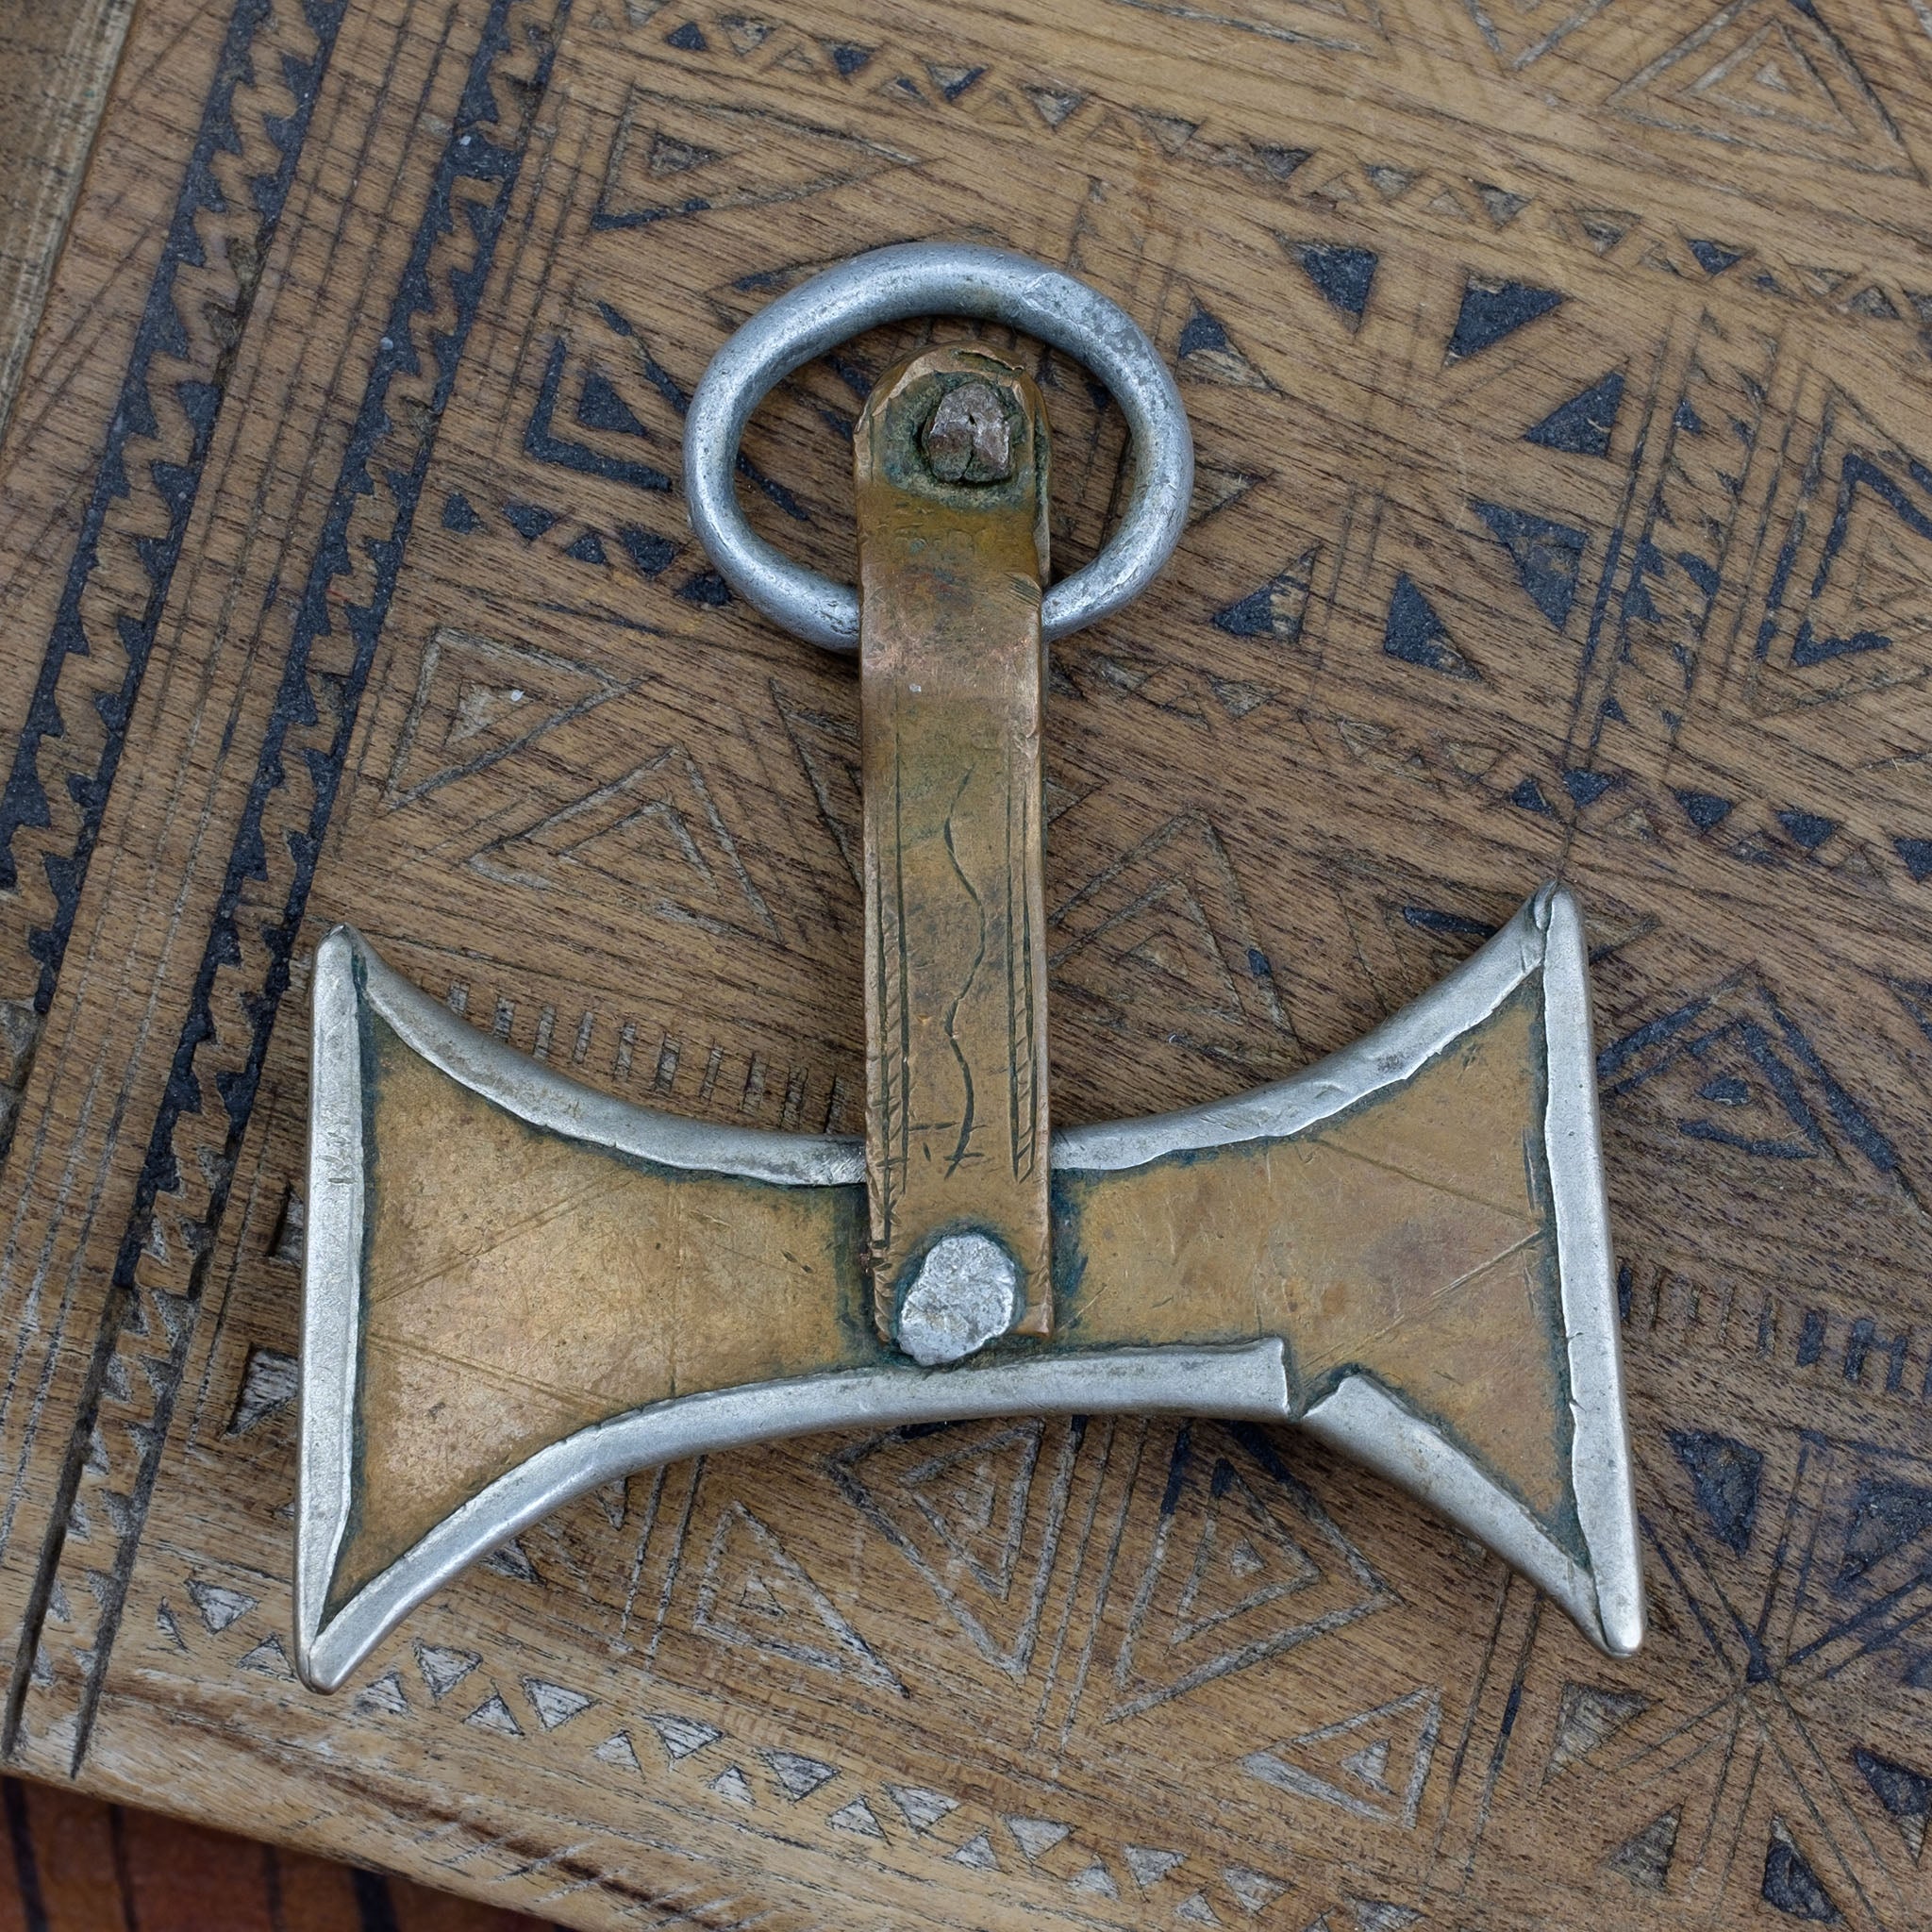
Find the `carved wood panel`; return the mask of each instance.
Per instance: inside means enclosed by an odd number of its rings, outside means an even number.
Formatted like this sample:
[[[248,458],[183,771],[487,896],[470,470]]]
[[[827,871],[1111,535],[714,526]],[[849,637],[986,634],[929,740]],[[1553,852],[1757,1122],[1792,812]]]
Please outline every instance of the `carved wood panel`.
[[[393,1869],[568,1924],[1457,1926],[1923,1924],[1932,1910],[1932,1307],[1924,1270],[1932,1098],[1932,430],[1927,430],[1932,18],[1913,0],[1111,0],[1027,21],[997,8],[559,0],[157,0],[136,18],[12,414],[1,483],[0,1027],[10,1078],[0,1277],[0,1558],[12,1766]],[[1074,268],[1126,306],[1176,364],[1200,448],[1194,521],[1156,590],[1054,653],[1048,708],[1050,1009],[1056,1117],[1079,1121],[1210,1099],[1329,1051],[1421,991],[1551,874],[1588,908],[1653,1637],[1634,1662],[1607,1664],[1525,1586],[1397,1495],[1289,1433],[1167,1421],[1006,1423],[795,1443],[634,1476],[524,1536],[421,1611],[334,1700],[302,1692],[286,1662],[308,962],[338,917],[469,1020],[608,1090],[720,1121],[856,1131],[863,1112],[857,681],[734,602],[691,542],[675,485],[681,410],[723,336],[816,264],[928,234],[997,240]],[[790,384],[752,426],[746,500],[765,535],[850,576],[849,429],[872,378],[924,334],[869,337]],[[1120,499],[1119,419],[1064,359],[1032,354],[1055,436],[1057,567],[1091,556]]]

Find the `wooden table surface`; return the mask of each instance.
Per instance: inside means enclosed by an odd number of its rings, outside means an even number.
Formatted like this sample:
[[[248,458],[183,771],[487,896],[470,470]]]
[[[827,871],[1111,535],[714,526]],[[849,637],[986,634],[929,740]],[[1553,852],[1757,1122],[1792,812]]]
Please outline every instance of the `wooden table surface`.
[[[1468,1928],[1932,1924],[1932,13],[1918,0],[1104,0],[1060,8],[728,0],[43,0],[23,8],[4,155],[52,153],[59,179],[8,165],[11,406],[0,472],[0,1011],[10,1133],[0,1263],[0,1600],[8,1767],[583,1926]],[[1056,649],[1047,719],[1055,1117],[1085,1122],[1221,1096],[1333,1050],[1426,988],[1549,875],[1586,903],[1653,1637],[1635,1661],[1607,1663],[1534,1591],[1402,1497],[1285,1431],[1077,1419],[802,1442],[636,1475],[531,1530],[421,1609],[333,1699],[300,1690],[287,1662],[308,974],[318,937],[343,917],[470,1021],[610,1091],[709,1120],[855,1131],[862,1105],[855,678],[735,603],[692,544],[675,480],[685,399],[723,337],[810,268],[889,240],[990,238],[1071,267],[1128,307],[1177,365],[1200,449],[1195,515],[1165,576],[1132,609]],[[871,337],[787,387],[747,438],[754,521],[801,558],[850,575],[849,425],[910,327]],[[1120,420],[1063,359],[1044,357],[1061,567],[1091,554],[1120,496]]]

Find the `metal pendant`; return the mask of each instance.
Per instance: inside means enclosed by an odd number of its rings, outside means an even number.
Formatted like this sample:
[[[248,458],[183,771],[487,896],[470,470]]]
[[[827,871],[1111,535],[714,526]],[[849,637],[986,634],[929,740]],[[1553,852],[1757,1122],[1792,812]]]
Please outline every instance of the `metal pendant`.
[[[688,415],[685,482],[693,526],[730,586],[780,625],[861,658],[868,1128],[861,1141],[714,1127],[610,1099],[463,1024],[339,927],[316,957],[296,1569],[297,1663],[312,1687],[333,1690],[402,1617],[467,1565],[564,1502],[640,1467],[795,1433],[1048,1411],[1164,1411],[1294,1424],[1403,1487],[1511,1562],[1615,1656],[1640,1645],[1643,1609],[1598,1127],[1582,920],[1569,893],[1547,886],[1449,979],[1356,1044],[1287,1080],[1180,1114],[1048,1131],[1041,741],[1045,643],[1121,607],[1158,571],[1179,533],[1191,493],[1191,448],[1178,392],[1154,349],[1121,309],[1064,274],[990,249],[914,244],[859,258],[775,301],[715,358]],[[938,312],[1003,321],[1078,358],[1113,391],[1134,434],[1136,484],[1118,535],[1091,566],[1045,590],[1049,450],[1040,395],[1019,369],[972,344],[927,352],[881,379],[854,438],[861,579],[857,592],[793,566],[749,531],[733,493],[739,435],[757,402],[785,375],[874,324]]]

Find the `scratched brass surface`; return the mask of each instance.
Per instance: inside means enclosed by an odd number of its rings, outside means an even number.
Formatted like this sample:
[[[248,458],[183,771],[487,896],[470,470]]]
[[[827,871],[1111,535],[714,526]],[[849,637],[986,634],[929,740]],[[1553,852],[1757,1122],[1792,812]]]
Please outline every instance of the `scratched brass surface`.
[[[358,1465],[354,1515],[332,1582],[332,1601],[342,1602],[471,1495],[541,1448],[593,1421],[674,1395],[871,1363],[859,1322],[859,1210],[853,1190],[801,1190],[653,1168],[532,1129],[415,1056],[380,1019],[374,1019],[372,1204],[366,1259],[366,1333],[358,1396]]]
[[[1056,1264],[1080,1285],[1062,1313],[1071,1342],[1217,1341],[1282,1334],[1306,1404],[1328,1392],[1341,1369],[1359,1366],[1436,1421],[1572,1548],[1575,1525],[1563,1520],[1569,1491],[1569,1392],[1555,1270],[1553,1211],[1540,1148],[1543,1046],[1538,989],[1532,983],[1411,1079],[1293,1139],[1168,1159],[1127,1173],[1071,1177],[1061,1183]]]
[[[860,415],[854,443],[861,615],[860,680],[866,908],[867,1141],[875,1321],[888,1341],[910,1264],[941,1231],[974,1229],[999,1240],[1020,1271],[1018,1332],[1043,1337],[1053,1329],[1047,1168],[1048,1124],[1041,585],[1048,566],[1049,467],[1043,402],[1036,386],[1010,363],[968,347],[934,350],[884,375]],[[926,465],[920,437],[944,393],[977,380],[1012,401],[1008,479],[942,483]]]

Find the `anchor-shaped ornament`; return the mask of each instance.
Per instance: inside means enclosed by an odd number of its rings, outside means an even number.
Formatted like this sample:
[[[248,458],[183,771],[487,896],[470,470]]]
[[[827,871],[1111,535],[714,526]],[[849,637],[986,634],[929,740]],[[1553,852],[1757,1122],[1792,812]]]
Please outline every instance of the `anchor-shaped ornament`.
[[[1403,1487],[1517,1567],[1615,1656],[1639,1646],[1644,1619],[1599,1140],[1582,922],[1569,892],[1547,886],[1447,980],[1356,1044],[1282,1082],[1166,1117],[1048,1131],[1041,733],[1045,643],[1122,606],[1155,573],[1179,535],[1191,488],[1191,441],[1173,377],[1125,313],[1069,275],[994,250],[917,243],[858,258],[782,296],[720,350],[689,410],[685,477],[692,524],[727,583],[777,624],[861,659],[868,1108],[864,1140],[708,1126],[609,1098],[470,1027],[393,973],[346,926],[323,941],[315,965],[296,1582],[297,1662],[310,1686],[332,1690],[405,1615],[470,1563],[572,1498],[639,1468],[794,1433],[1045,1412],[1164,1411],[1295,1424]],[[1136,485],[1117,536],[1090,566],[1045,592],[1048,453],[1041,396],[1017,367],[971,344],[917,355],[876,385],[854,439],[861,581],[857,594],[793,565],[750,532],[733,494],[739,436],[754,406],[782,376],[870,325],[930,313],[981,317],[1024,330],[1084,361],[1121,403],[1134,438]]]

